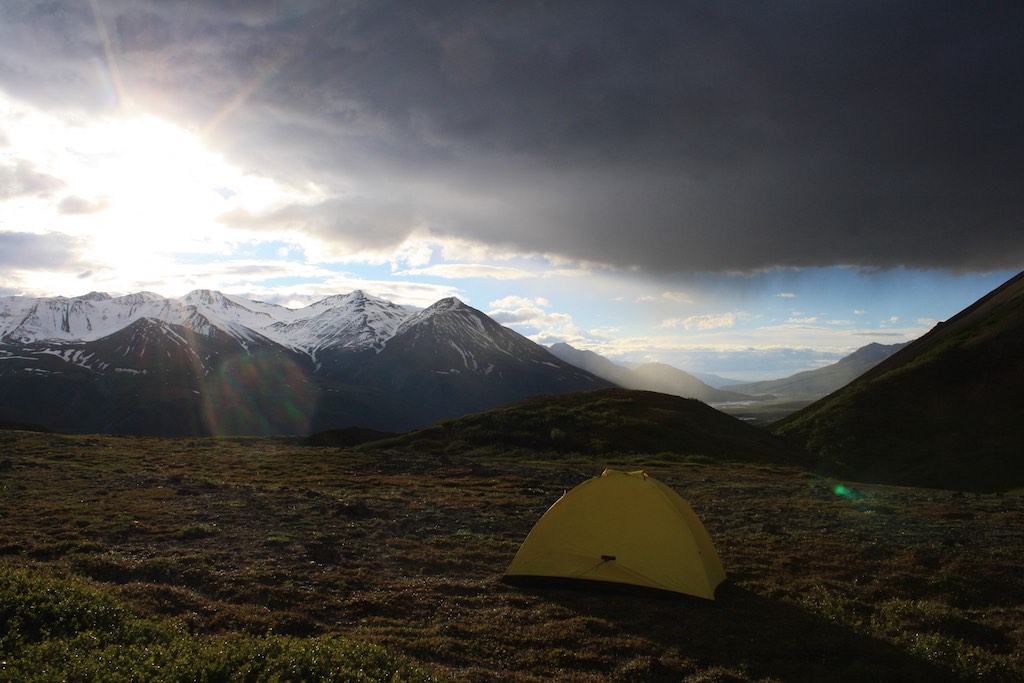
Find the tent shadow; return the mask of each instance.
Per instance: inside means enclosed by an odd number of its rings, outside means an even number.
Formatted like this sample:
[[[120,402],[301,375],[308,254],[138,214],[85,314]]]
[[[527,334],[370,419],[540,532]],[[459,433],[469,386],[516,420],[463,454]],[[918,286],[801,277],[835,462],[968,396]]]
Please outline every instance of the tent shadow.
[[[752,678],[767,678],[788,681],[955,681],[960,679],[949,670],[919,658],[891,644],[811,614],[794,605],[761,596],[727,582],[719,587],[714,601],[649,590],[620,590],[614,585],[595,586],[594,582],[583,582],[575,587],[568,584],[518,586],[514,588],[545,602],[553,602],[577,614],[610,622],[621,632],[657,643],[666,653],[700,663],[704,667],[744,672]],[[638,678],[646,681],[679,680],[679,672],[655,667]]]

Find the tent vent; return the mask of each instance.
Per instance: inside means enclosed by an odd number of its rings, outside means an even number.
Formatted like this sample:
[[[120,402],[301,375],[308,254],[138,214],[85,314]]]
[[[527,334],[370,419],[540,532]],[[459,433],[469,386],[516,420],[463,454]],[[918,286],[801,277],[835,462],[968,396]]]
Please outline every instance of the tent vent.
[[[604,561],[611,561],[616,559],[616,556],[612,555],[601,555],[601,559]]]

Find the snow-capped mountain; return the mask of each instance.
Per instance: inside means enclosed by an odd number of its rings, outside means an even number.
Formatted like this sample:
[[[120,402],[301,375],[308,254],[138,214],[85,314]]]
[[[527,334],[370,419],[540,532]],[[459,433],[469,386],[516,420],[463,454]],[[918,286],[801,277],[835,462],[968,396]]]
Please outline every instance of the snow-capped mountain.
[[[553,356],[545,349],[455,298],[447,298],[412,316],[401,325],[379,354],[364,359],[349,375],[359,384],[392,388],[398,396],[413,397],[422,404],[419,409],[434,422],[452,414],[470,412],[540,394],[604,387],[610,384]],[[501,395],[501,400],[494,401],[495,391]]]
[[[208,290],[197,290],[177,299],[146,292],[116,297],[98,292],[71,298],[0,297],[0,420],[32,422],[65,431],[186,434],[300,433],[356,425],[378,429],[403,430],[538,394],[603,387],[609,384],[552,356],[548,351],[456,299],[445,299],[418,313],[358,291],[326,298],[303,308],[293,309]]]
[[[315,359],[317,353],[327,349],[358,351],[368,349],[380,350],[388,339],[393,336],[401,323],[413,316],[412,312],[395,304],[369,296],[359,289],[349,294],[329,297],[295,313],[292,321],[279,320],[265,330],[267,334],[284,343],[307,352]]]
[[[550,353],[530,340],[502,326],[481,312],[465,304],[456,298],[446,298],[407,319],[397,329],[391,342],[392,352],[410,352],[427,349],[437,360],[437,372],[490,374],[498,366],[510,362],[544,363],[554,367],[573,367],[552,358]],[[477,357],[481,350],[486,351],[486,355]]]
[[[180,298],[167,298],[146,291],[116,298],[99,292],[72,298],[56,298],[0,297],[0,342],[17,343],[60,341],[93,341],[114,333],[141,319],[150,319],[184,327],[199,335],[211,335],[217,329],[244,343],[267,339],[311,355],[325,347],[340,346],[355,350],[380,346],[412,312],[389,302],[369,296],[360,291],[329,297],[299,310],[202,289],[193,291]]]

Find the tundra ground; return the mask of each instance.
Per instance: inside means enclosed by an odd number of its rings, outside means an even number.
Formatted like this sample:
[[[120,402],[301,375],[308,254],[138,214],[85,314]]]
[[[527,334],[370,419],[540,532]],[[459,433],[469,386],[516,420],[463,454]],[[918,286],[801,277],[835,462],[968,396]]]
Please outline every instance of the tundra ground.
[[[476,452],[444,455],[395,450],[315,448],[279,439],[167,439],[72,436],[0,430],[0,566],[85,582],[129,605],[141,617],[172,620],[196,634],[279,634],[311,639],[324,634],[377,644],[422,666],[441,679],[461,681],[848,681],[1023,680],[1024,644],[1024,497],[1016,493],[983,495],[838,482],[792,467],[718,461],[685,454],[590,456],[577,454]],[[514,587],[501,582],[502,573],[533,524],[563,492],[606,468],[645,469],[687,498],[713,537],[729,578],[712,601],[607,591]]]

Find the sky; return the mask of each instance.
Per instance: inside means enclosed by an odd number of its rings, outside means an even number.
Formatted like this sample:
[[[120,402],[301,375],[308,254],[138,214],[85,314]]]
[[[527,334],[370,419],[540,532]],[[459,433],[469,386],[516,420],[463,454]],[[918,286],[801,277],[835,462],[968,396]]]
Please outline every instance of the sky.
[[[416,308],[453,295],[542,344],[563,341],[627,364],[654,361],[745,380],[781,377],[830,363],[866,344],[915,339],[1024,269],[1024,32],[1014,3],[883,1],[831,2],[389,1],[7,0],[0,4],[0,296],[74,296],[96,291],[121,294],[144,290],[175,297],[202,287],[294,307],[355,289]]]

